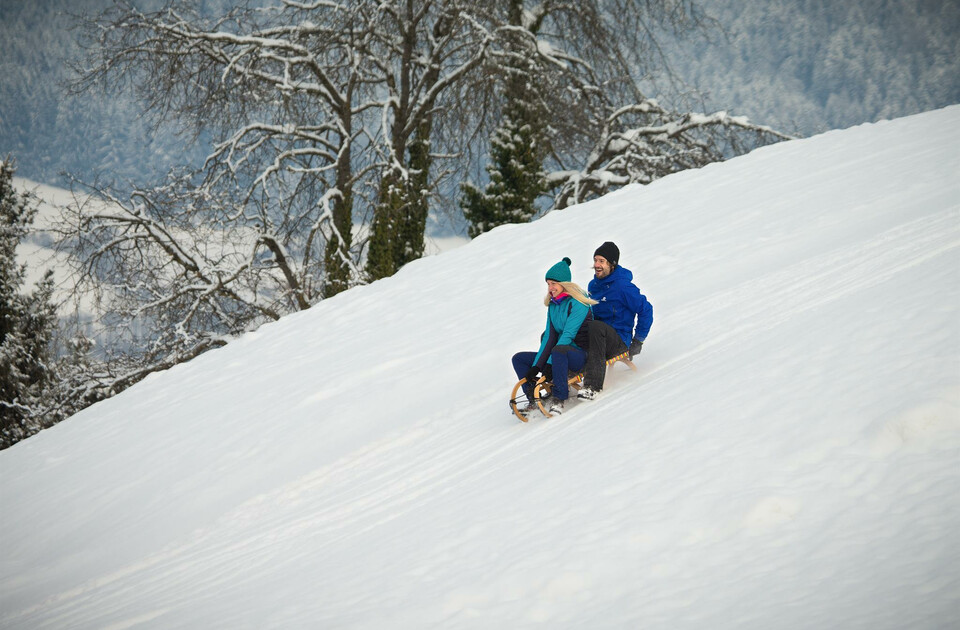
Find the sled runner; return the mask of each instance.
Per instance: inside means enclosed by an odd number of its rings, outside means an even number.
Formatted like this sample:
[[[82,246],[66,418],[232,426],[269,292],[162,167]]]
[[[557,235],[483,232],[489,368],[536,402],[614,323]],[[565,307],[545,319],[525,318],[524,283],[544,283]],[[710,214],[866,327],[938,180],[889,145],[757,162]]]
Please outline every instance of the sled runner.
[[[529,420],[524,413],[531,413],[534,407],[546,417],[552,417],[544,403],[550,392],[551,383],[546,381],[542,375],[533,386],[533,399],[531,400],[523,389],[523,385],[527,382],[525,378],[519,380],[513,388],[509,403],[512,411],[523,423]],[[632,362],[627,351],[606,361],[606,366],[611,366],[617,362],[621,362],[628,366],[631,370],[636,371],[636,367]],[[568,381],[569,385],[576,391],[580,390],[585,373],[580,372],[569,376]]]

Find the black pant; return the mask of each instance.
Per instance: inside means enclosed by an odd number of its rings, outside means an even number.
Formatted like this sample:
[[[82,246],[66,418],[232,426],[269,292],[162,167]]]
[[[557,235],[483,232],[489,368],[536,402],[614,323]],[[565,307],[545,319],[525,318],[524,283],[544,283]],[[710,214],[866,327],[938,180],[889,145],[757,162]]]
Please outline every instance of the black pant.
[[[598,320],[587,321],[589,340],[587,350],[587,358],[585,367],[584,386],[598,391],[602,389],[605,378],[607,360],[627,351],[627,347],[617,333],[610,325]]]

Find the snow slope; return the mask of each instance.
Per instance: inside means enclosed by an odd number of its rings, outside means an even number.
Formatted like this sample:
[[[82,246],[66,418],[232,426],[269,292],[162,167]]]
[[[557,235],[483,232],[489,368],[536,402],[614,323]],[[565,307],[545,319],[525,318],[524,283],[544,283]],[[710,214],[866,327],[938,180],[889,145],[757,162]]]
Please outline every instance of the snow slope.
[[[624,190],[526,225],[501,227],[458,249],[415,262],[392,278],[347,292],[148,380],[0,454],[0,628],[798,628],[946,628],[960,613],[960,130],[960,105],[946,109],[769,147],[738,159]],[[574,259],[574,277],[586,285],[593,249],[612,238],[655,307],[655,321],[635,374],[614,369],[602,397],[554,419],[519,424],[507,409],[513,351],[535,348],[543,325],[543,273],[564,255]]]

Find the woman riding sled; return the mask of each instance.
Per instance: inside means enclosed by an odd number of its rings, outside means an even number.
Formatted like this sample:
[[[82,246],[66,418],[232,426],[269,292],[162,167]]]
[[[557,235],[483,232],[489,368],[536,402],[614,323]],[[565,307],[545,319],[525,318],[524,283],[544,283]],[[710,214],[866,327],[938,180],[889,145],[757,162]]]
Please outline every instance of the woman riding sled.
[[[538,352],[519,352],[513,356],[512,363],[518,378],[525,378],[526,382],[523,387],[529,401],[528,410],[533,408],[533,387],[539,375],[544,374],[552,383],[550,414],[562,414],[564,402],[568,397],[568,371],[579,372],[586,363],[587,327],[583,323],[592,320],[591,305],[596,304],[579,286],[571,281],[570,258],[565,258],[549,269],[545,275],[548,292],[544,301],[548,309],[546,326]]]

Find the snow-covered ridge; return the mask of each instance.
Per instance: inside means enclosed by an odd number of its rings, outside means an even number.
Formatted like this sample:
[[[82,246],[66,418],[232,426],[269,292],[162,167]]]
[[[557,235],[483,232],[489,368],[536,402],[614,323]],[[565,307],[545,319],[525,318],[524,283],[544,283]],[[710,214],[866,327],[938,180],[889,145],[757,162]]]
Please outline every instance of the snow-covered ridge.
[[[501,227],[460,248],[409,265],[392,278],[349,291],[146,381],[0,454],[0,528],[7,542],[0,560],[0,628],[827,628],[936,628],[950,625],[960,604],[960,253],[960,106],[942,110],[768,147],[738,159],[624,190],[526,225]],[[587,284],[593,250],[612,239],[655,309],[655,321],[635,375],[615,370],[600,400],[575,404],[563,417],[520,425],[507,409],[513,351],[535,347],[543,324],[543,272],[559,258],[571,256],[575,281]]]

